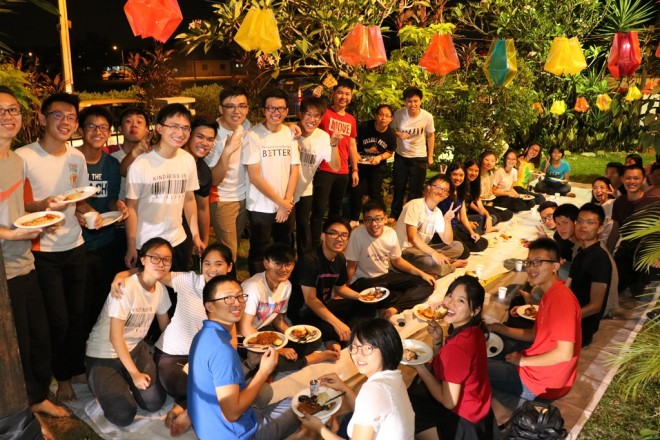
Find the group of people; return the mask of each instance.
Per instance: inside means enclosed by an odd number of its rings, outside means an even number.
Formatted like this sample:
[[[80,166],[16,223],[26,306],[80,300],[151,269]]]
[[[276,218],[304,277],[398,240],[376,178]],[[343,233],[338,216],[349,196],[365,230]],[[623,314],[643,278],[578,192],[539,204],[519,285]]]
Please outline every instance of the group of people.
[[[497,438],[497,428],[490,405],[491,387],[527,398],[556,398],[566,393],[574,381],[580,347],[590,343],[604,313],[615,313],[618,290],[645,281],[630,269],[635,243],[622,242],[612,257],[618,229],[633,212],[657,196],[657,165],[650,174],[656,179],[646,191],[642,164],[614,167],[622,185],[603,176],[593,183],[594,201],[579,208],[546,201],[539,192],[569,194],[569,168],[560,149],[552,149],[549,159],[540,164],[541,147],[534,143],[523,152],[505,151],[500,168],[494,151],[485,151],[478,159],[452,163],[445,172],[426,180],[426,168],[433,163],[434,128],[432,115],[421,108],[423,93],[413,86],[404,91],[405,108],[394,111],[388,104],[376,107],[374,120],[359,124],[346,110],[352,99],[353,83],[341,79],[334,88],[330,107],[317,95],[302,100],[298,124],[287,123],[287,93],[275,88],[261,95],[262,122],[250,125],[248,92],[234,85],[220,92],[219,119],[192,115],[184,105],[163,106],[152,122],[143,108],[129,107],[118,118],[123,144],[108,146],[114,118],[101,106],[81,109],[77,96],[59,92],[44,100],[39,117],[44,132],[40,140],[12,151],[11,144],[21,127],[21,108],[12,89],[0,86],[0,189],[0,236],[29,403],[34,413],[65,417],[69,410],[46,399],[52,376],[58,381],[56,398],[63,403],[76,398],[71,382],[86,382],[110,422],[123,427],[132,424],[138,408],[159,411],[169,393],[175,400],[164,421],[173,436],[193,427],[199,438],[280,438],[318,434],[325,439],[338,435],[313,416],[294,417],[287,401],[269,405],[268,382],[273,373],[299,370],[309,364],[336,361],[345,347],[368,380],[357,395],[334,374],[319,378],[324,385],[344,392],[353,413],[338,433],[351,438],[408,438],[427,429],[437,429],[442,438]],[[420,381],[407,391],[396,368],[402,355],[401,338],[386,318],[425,301],[434,291],[434,280],[467,265],[468,256],[489,246],[483,234],[537,203],[542,220],[539,235],[556,235],[532,242],[526,265],[532,292],[523,291],[519,303],[539,303],[539,318],[534,328],[515,327],[515,306],[506,325],[483,325],[481,318],[485,292],[475,277],[461,276],[450,285],[445,300],[449,336],[433,322],[428,327],[438,350],[431,367],[417,366]],[[286,331],[292,323],[316,326],[323,335],[316,344],[292,344],[257,355],[238,347],[238,339],[265,330]],[[24,213],[59,210],[65,219],[51,227],[26,229],[11,227]],[[501,333],[510,349],[498,361],[486,362],[484,331]],[[239,284],[235,277],[239,243],[249,222],[248,279]],[[389,215],[381,193],[387,162],[394,155],[394,198]],[[374,305],[358,301],[360,290],[386,286],[391,295]],[[70,204],[62,194],[89,185],[98,188],[95,196]],[[193,252],[200,256],[199,274],[190,270]],[[68,142],[77,131],[83,144],[75,149]],[[547,177],[532,187],[536,171]],[[42,419],[43,435],[53,438]],[[345,195],[350,203],[341,218]],[[107,219],[124,221],[105,227]],[[154,334],[154,350],[146,342]],[[210,244],[212,226],[217,243]]]

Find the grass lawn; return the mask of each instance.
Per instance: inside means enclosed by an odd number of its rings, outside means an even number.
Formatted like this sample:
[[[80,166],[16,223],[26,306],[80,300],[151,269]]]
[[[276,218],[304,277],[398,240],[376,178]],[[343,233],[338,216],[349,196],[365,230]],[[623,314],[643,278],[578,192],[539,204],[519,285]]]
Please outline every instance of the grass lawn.
[[[607,153],[603,154],[597,154],[596,157],[586,157],[579,154],[568,155],[563,158],[571,165],[571,173],[570,180],[576,182],[591,184],[596,177],[604,176],[606,164],[610,162],[624,162],[627,153]],[[642,154],[643,160],[645,165],[655,161],[655,156],[651,154]]]

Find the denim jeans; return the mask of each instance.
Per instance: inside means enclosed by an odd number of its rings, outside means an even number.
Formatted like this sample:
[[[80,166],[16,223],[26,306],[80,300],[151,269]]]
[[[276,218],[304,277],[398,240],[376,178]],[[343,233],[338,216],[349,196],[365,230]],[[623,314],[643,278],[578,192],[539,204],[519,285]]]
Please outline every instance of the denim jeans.
[[[518,396],[527,400],[534,400],[537,396],[527,388],[521,379],[516,366],[506,361],[488,359],[488,373],[491,385],[493,389],[498,389],[514,396]]]

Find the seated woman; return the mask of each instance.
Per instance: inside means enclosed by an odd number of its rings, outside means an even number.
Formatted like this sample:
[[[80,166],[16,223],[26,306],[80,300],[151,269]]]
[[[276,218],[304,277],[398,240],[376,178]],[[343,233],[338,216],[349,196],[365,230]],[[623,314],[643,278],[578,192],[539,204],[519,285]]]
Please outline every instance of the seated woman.
[[[512,186],[517,179],[517,171],[515,167],[517,160],[517,153],[512,149],[508,149],[502,157],[503,163],[503,167],[497,168],[493,176],[492,183],[492,192],[496,197],[494,205],[506,208],[513,212],[518,212],[530,209],[534,206],[534,201],[532,197],[530,200],[524,200],[520,195]]]
[[[493,180],[495,165],[497,160],[494,152],[490,151],[485,151],[479,157],[477,166],[479,170],[478,179],[472,174],[471,170],[475,167],[466,161],[466,169],[468,173],[468,180],[476,182],[478,180],[479,184],[479,201],[483,206],[492,216],[496,216],[499,222],[505,222],[509,220],[513,217],[513,212],[503,207],[494,207],[492,201],[496,198],[492,193]],[[476,194],[473,190],[473,197],[476,201]],[[493,221],[493,225],[497,223]]]
[[[555,147],[550,150],[550,160],[544,160],[541,165],[541,168],[546,177],[535,185],[535,191],[548,194],[554,194],[558,193],[563,196],[567,195],[571,196],[571,187],[569,183],[571,168],[569,164],[562,159],[564,156],[564,149],[560,147]]]
[[[162,331],[169,323],[167,312],[171,305],[165,286],[159,282],[169,273],[172,262],[172,246],[167,240],[157,237],[147,241],[141,248],[139,261],[140,271],[126,279],[122,298],[118,299],[110,294],[88,339],[85,361],[89,388],[101,407],[106,418],[115,425],[126,426],[133,422],[138,406],[150,412],[158,411],[165,401],[166,393],[159,381],[157,369],[147,345],[143,340],[155,316]]]
[[[516,167],[518,174],[518,178],[514,185],[514,189],[520,194],[526,194],[534,196],[534,201],[537,206],[546,200],[542,195],[531,191],[531,188],[528,188],[530,183],[533,179],[535,170],[540,168],[541,148],[538,144],[532,144],[524,150],[522,154],[518,156]]]
[[[450,180],[445,175],[439,174],[430,179],[426,184],[423,198],[409,201],[404,207],[395,228],[404,259],[423,271],[436,274],[441,277],[453,272],[458,267],[465,267],[467,263],[466,259],[469,255],[469,250],[466,250],[462,243],[454,240],[451,222],[457,210],[452,204],[444,216],[438,205],[443,201],[453,192]],[[430,244],[435,234],[439,236],[442,241],[438,244]]]
[[[368,195],[369,199],[383,199],[382,191],[384,178],[387,172],[386,161],[393,155],[396,148],[396,136],[394,130],[390,125],[393,117],[393,108],[386,104],[381,104],[374,110],[375,119],[363,123],[358,127],[357,150],[361,158],[358,166],[359,182],[356,187],[349,187],[350,197],[350,216],[351,226],[356,227],[361,213],[363,196]]]
[[[412,440],[414,436],[412,420],[415,416],[398,366],[403,356],[403,350],[401,338],[392,324],[384,319],[377,319],[360,321],[353,329],[350,336],[348,350],[358,371],[367,377],[358,394],[350,388],[334,373],[318,377],[321,385],[345,393],[344,400],[353,411],[347,427],[348,438],[355,440],[381,440],[389,439]],[[323,439],[339,439],[343,438],[328,429],[321,420],[312,415],[304,414],[300,421],[303,427],[316,433]]]
[[[451,198],[446,198],[440,205],[440,209],[445,214],[448,210],[452,201],[455,208],[461,207],[452,221],[452,229],[454,234],[454,238],[458,240],[468,249],[472,252],[477,252],[485,250],[488,246],[488,241],[480,235],[484,232],[478,222],[469,220],[467,213],[467,205],[471,202],[471,198],[468,198],[468,182],[465,177],[466,173],[463,167],[460,163],[456,162],[449,165],[447,169],[447,176],[450,178],[454,188],[454,192]]]
[[[428,328],[436,346],[441,346],[433,360],[431,370],[425,365],[414,366],[421,380],[410,387],[409,394],[415,413],[415,432],[418,433],[434,427],[441,439],[475,439],[484,440],[499,439],[499,432],[491,406],[491,388],[488,376],[486,346],[481,316],[485,293],[484,289],[476,278],[464,275],[457,278],[449,287],[443,305],[448,311],[443,320],[449,325],[449,334],[443,346],[444,335],[442,328],[434,321],[430,321]]]

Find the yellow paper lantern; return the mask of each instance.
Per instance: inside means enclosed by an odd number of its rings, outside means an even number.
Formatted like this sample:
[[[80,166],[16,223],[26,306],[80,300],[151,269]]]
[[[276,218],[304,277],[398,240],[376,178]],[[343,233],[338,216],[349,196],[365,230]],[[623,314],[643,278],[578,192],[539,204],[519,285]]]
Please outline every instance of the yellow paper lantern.
[[[557,115],[561,115],[564,114],[567,109],[567,106],[564,100],[555,100],[552,105],[550,111],[550,113]]]
[[[642,94],[640,90],[635,86],[633,86],[629,88],[625,98],[625,100],[630,101],[634,101],[638,100],[642,98]]]
[[[547,71],[556,75],[569,74],[576,74],[587,68],[587,64],[579,42],[575,36],[569,39],[565,37],[556,37],[553,42],[548,55],[544,68]]]
[[[596,104],[600,111],[605,111],[609,110],[611,106],[612,100],[607,94],[601,94],[597,96]]]

